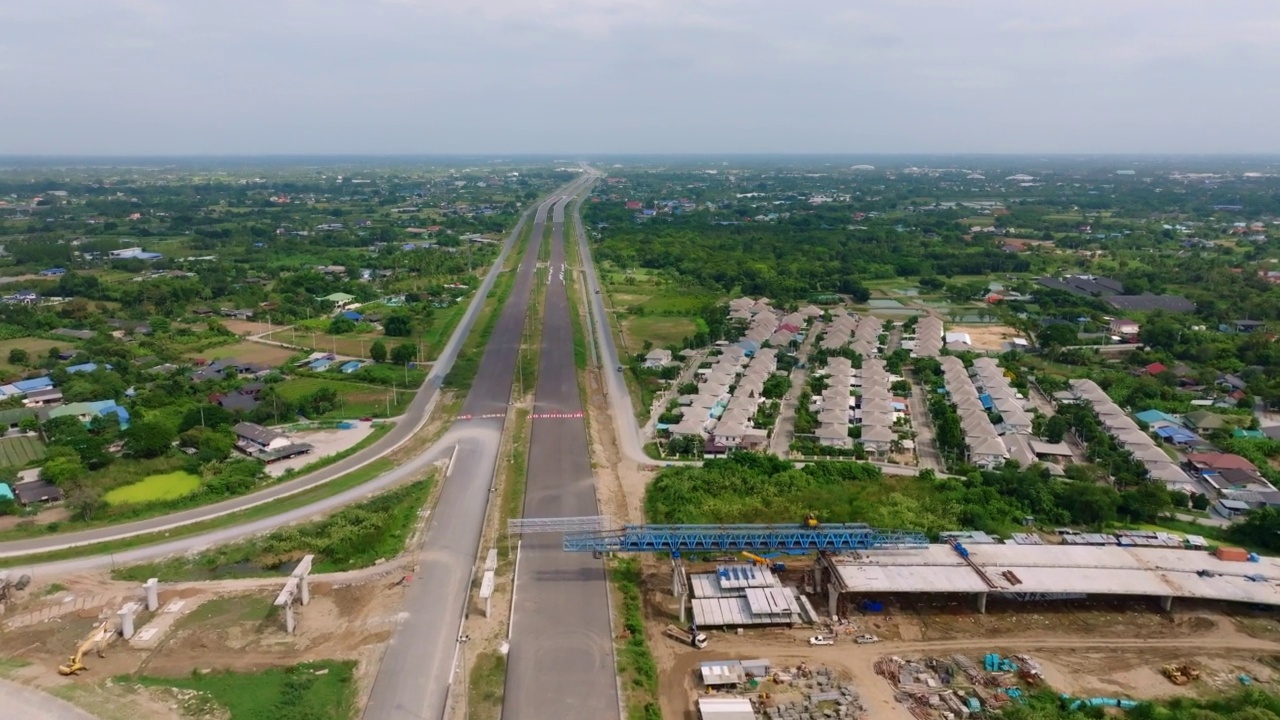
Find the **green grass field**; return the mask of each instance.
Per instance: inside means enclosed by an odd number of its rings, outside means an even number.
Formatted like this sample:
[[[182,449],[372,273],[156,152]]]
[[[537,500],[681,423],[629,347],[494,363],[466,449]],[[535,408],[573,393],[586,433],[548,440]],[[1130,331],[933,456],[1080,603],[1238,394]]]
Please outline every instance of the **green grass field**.
[[[657,316],[631,316],[622,321],[629,352],[639,352],[645,340],[651,341],[654,347],[661,348],[670,345],[680,346],[685,338],[694,335],[697,331],[697,326],[692,319],[685,317]]]
[[[275,386],[284,397],[295,401],[326,387],[334,389],[339,395],[340,407],[318,419],[333,419],[366,417],[390,417],[400,415],[414,397],[414,391],[398,390],[393,394],[392,388],[317,377],[292,378]],[[391,403],[388,411],[388,399]]]
[[[105,494],[104,499],[107,503],[114,505],[127,504],[136,504],[180,498],[195,492],[200,486],[200,477],[184,471],[176,471],[165,474],[149,476],[138,482],[116,488]]]
[[[243,673],[224,671],[197,673],[181,677],[126,676],[118,679],[124,683],[155,687],[169,687],[195,691],[195,695],[183,700],[184,715],[195,717],[228,717],[232,720],[254,720],[261,718],[324,720],[347,720],[352,717],[355,705],[356,685],[354,677],[355,661],[324,661]]]
[[[33,363],[37,363],[45,358],[50,348],[56,347],[63,350],[76,349],[76,341],[71,338],[52,340],[41,338],[19,338],[0,341],[0,371],[6,375],[12,375],[24,371],[22,367],[10,365],[8,359],[10,351],[14,349],[22,349],[27,351]]]
[[[27,436],[0,439],[0,467],[24,467],[44,458],[46,454],[45,445],[36,438]]]

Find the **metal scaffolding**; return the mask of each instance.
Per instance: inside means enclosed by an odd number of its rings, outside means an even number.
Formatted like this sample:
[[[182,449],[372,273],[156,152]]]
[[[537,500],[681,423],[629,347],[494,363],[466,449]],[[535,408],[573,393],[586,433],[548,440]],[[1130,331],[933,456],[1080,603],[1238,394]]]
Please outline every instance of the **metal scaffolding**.
[[[814,528],[772,525],[629,525],[620,530],[583,531],[565,534],[563,549],[570,552],[654,552],[763,550],[800,551],[828,550],[833,551],[867,550],[928,547],[928,539],[923,533],[912,531],[876,529],[862,524],[825,525]]]

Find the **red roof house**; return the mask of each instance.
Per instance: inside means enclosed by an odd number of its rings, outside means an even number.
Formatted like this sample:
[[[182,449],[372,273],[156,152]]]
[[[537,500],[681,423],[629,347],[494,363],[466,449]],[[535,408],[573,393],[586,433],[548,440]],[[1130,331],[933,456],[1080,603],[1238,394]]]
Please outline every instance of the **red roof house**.
[[[1163,363],[1155,362],[1144,367],[1145,372],[1149,375],[1156,375],[1166,371],[1168,368]]]

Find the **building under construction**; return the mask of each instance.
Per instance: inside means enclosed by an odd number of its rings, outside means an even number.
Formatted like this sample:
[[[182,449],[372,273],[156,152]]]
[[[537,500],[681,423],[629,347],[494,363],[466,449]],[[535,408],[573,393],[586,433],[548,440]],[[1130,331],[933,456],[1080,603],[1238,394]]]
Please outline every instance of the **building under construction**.
[[[972,596],[977,610],[985,613],[988,597],[1022,601],[1075,599],[1087,597],[1150,597],[1168,611],[1175,598],[1234,602],[1280,607],[1280,560],[1222,547],[1220,552],[1152,546],[1123,546],[976,544],[955,542],[914,549],[884,549],[868,552],[823,555],[815,566],[815,586],[826,593],[827,607],[823,609],[830,615],[890,596],[921,594]]]

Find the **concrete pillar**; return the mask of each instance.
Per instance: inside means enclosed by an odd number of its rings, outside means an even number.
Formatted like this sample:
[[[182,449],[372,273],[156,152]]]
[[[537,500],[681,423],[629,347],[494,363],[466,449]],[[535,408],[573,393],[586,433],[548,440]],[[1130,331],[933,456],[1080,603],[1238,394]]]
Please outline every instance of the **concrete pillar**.
[[[813,580],[815,592],[820,592],[822,589],[822,582],[823,574],[821,558],[819,558],[815,563],[813,567]]]
[[[678,563],[672,563],[672,595],[676,597],[680,596],[680,576],[679,578],[680,568]]]
[[[146,596],[146,607],[149,612],[155,612],[158,608],[158,578],[151,578],[143,585]]]
[[[679,617],[681,625],[684,625],[687,621],[687,607],[688,603],[686,594],[683,594],[676,597],[679,604]]]
[[[1160,602],[1162,610],[1166,612],[1171,612],[1173,597],[1171,596],[1163,596],[1160,598]]]
[[[295,619],[292,602],[285,606],[285,625],[287,634],[293,634],[295,630]]]
[[[491,609],[491,596],[485,598],[485,617],[488,618],[490,617]]]
[[[117,612],[120,619],[120,630],[122,637],[126,640],[130,639],[134,633],[134,626],[133,619],[134,609],[131,603]]]
[[[986,614],[986,607],[988,592],[976,593],[976,602],[977,612],[980,614]]]
[[[828,584],[828,615],[833,618],[837,616],[838,612],[838,600],[839,594],[835,583]]]
[[[309,579],[307,575],[304,575],[299,578],[300,582],[300,603],[304,606],[309,604],[310,597],[309,590]]]

